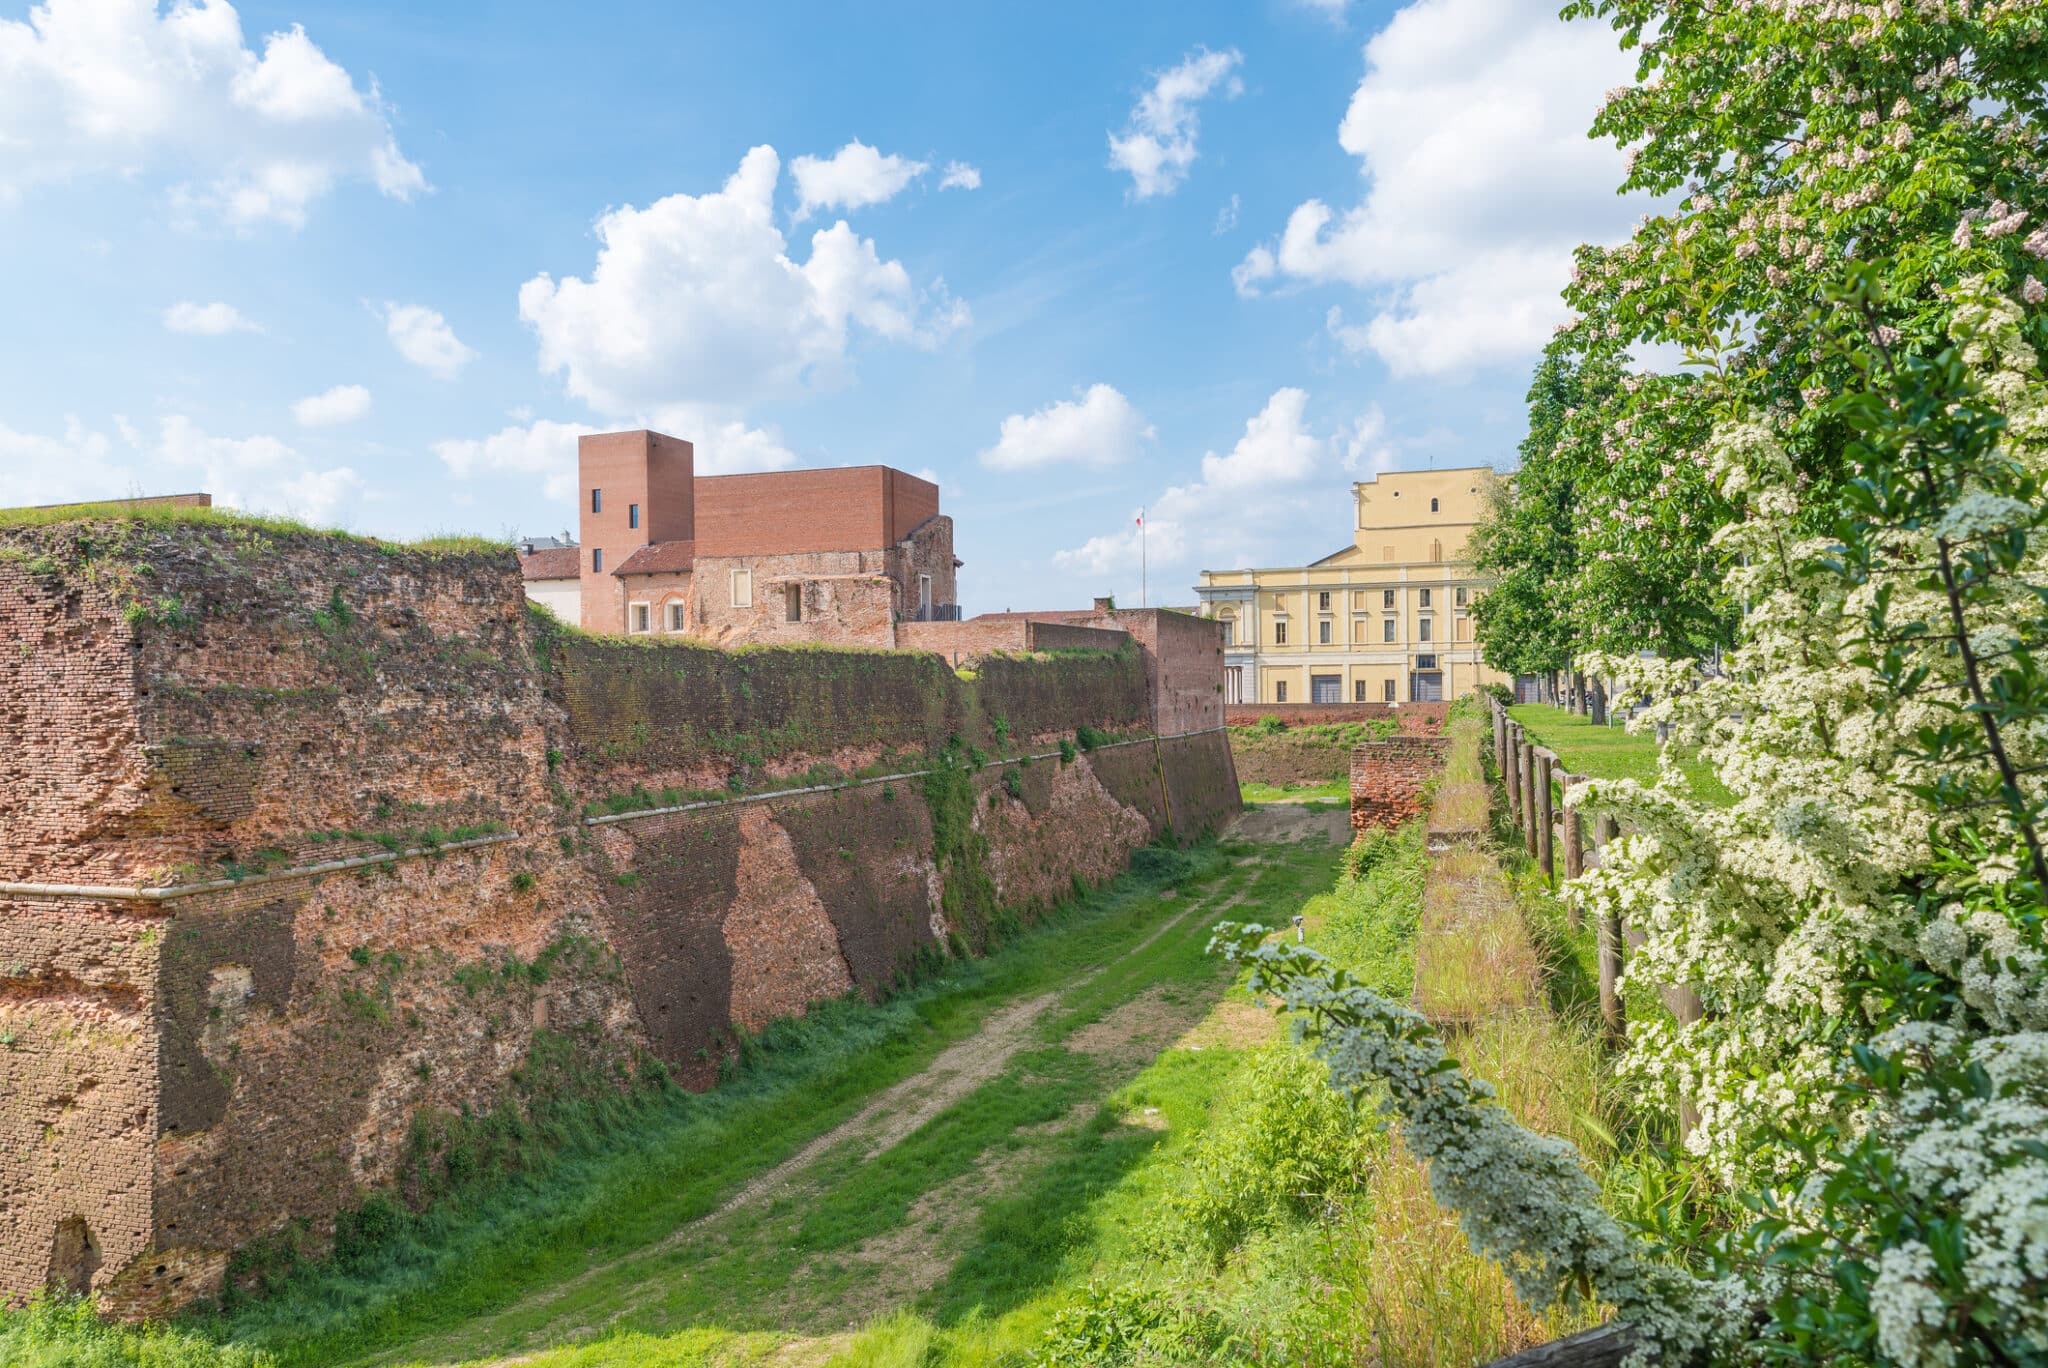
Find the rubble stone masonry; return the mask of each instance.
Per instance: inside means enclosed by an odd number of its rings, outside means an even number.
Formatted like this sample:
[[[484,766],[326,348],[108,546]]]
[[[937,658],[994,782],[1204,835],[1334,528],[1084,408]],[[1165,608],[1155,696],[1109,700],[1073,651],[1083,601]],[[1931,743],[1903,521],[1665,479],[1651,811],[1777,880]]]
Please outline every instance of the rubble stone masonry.
[[[396,1180],[417,1124],[515,1102],[514,1074],[536,1054],[622,1079],[653,1058],[691,1086],[709,1086],[738,1032],[844,992],[886,993],[919,955],[968,953],[986,942],[993,913],[954,889],[992,887],[1007,917],[1050,904],[1077,875],[1102,880],[1161,831],[1195,835],[1236,808],[1236,779],[1220,732],[1157,729],[1144,659],[1135,650],[986,660],[966,679],[933,653],[820,649],[719,650],[652,639],[586,637],[527,609],[512,554],[439,554],[228,522],[109,521],[0,529],[0,1298],[19,1300],[49,1282],[98,1293],[113,1310],[160,1313],[217,1289],[233,1251],[302,1221],[316,1248],[339,1213]],[[980,839],[939,849],[933,803],[957,804]],[[1060,761],[1056,742],[1083,724],[1132,739]],[[1051,759],[969,766],[963,748]],[[885,778],[939,767],[950,780]]]

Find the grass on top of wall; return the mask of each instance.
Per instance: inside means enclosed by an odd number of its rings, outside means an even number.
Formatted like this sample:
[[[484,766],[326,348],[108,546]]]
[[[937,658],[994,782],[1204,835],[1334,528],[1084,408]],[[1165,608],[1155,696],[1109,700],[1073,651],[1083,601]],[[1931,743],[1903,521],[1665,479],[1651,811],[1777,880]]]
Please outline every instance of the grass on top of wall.
[[[1627,731],[1619,721],[1610,726],[1595,726],[1589,718],[1552,705],[1520,704],[1511,707],[1508,714],[1539,744],[1552,750],[1569,773],[1603,779],[1632,779],[1648,786],[1657,782],[1659,745],[1653,733]],[[1733,798],[1708,763],[1684,748],[1673,748],[1679,768],[1700,798],[1718,805],[1731,805]]]
[[[456,556],[510,552],[510,541],[467,534],[437,533],[408,542],[373,538],[335,528],[323,528],[286,517],[250,513],[231,508],[167,505],[137,506],[113,502],[83,503],[27,508],[0,508],[0,530],[101,522],[131,523],[156,528],[187,526],[224,527],[265,532],[276,535],[306,535],[337,539],[373,549]]]

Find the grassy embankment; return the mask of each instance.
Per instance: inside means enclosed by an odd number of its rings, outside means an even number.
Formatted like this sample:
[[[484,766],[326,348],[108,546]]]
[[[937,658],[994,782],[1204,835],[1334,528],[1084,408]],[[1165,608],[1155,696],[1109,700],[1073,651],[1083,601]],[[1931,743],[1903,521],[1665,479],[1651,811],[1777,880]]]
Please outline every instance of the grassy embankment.
[[[971,1365],[1148,1361],[1468,1364],[1575,1327],[1577,1319],[1531,1316],[1429,1196],[1424,1170],[1393,1143],[1370,1105],[1355,1110],[1328,1090],[1319,1067],[1203,953],[1211,925],[1228,917],[1283,925],[1298,909],[1312,943],[1397,999],[1414,993],[1418,932],[1423,940],[1422,1007],[1458,1003],[1457,1052],[1526,1122],[1603,1152],[1601,1064],[1576,1017],[1586,994],[1540,900],[1517,901],[1485,851],[1442,855],[1433,878],[1419,823],[1351,848],[1337,877],[1328,844],[1224,844],[1187,859],[1162,856],[983,962],[961,965],[888,1005],[834,1004],[774,1034],[725,1088],[682,1100],[637,1132],[457,1203],[424,1226],[302,1273],[278,1296],[152,1339],[156,1358],[136,1351],[136,1333],[62,1324],[64,1310],[0,1318],[0,1359],[27,1365],[162,1363],[170,1368],[252,1363],[459,1362],[522,1354],[531,1368],[706,1364]],[[1476,765],[1464,758],[1436,791],[1440,809],[1484,805]],[[948,1061],[1008,1032],[1016,1047],[948,1091]],[[861,1116],[879,1099],[912,1114],[897,1128]],[[1542,994],[1530,993],[1530,943],[1534,931]]]
[[[1569,772],[1591,778],[1631,779],[1647,785],[1657,781],[1660,749],[1653,733],[1630,733],[1620,724],[1595,727],[1588,718],[1551,705],[1518,703],[1509,709],[1509,716],[1522,724],[1533,739],[1552,750]],[[1722,806],[1733,801],[1709,763],[1684,749],[1674,748],[1674,759],[1700,799]]]

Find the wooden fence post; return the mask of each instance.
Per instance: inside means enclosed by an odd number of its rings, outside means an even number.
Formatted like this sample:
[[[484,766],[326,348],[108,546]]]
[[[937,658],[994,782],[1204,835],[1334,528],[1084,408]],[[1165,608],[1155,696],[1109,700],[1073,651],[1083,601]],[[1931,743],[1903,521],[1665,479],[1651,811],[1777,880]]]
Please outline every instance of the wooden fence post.
[[[1518,723],[1511,721],[1507,725],[1507,762],[1502,769],[1502,781],[1507,791],[1508,809],[1511,821],[1519,827],[1521,816],[1520,791],[1521,787],[1520,774],[1521,729]]]
[[[1553,759],[1548,752],[1538,752],[1536,782],[1538,826],[1538,853],[1539,865],[1547,883],[1555,887],[1554,820],[1554,802],[1552,792]]]
[[[1626,1026],[1623,1006],[1619,994],[1619,983],[1623,968],[1623,929],[1619,913],[1602,914],[1597,920],[1597,927],[1600,1008],[1604,1034],[1610,1046],[1618,1048],[1626,1043]],[[1596,821],[1596,840],[1602,864],[1606,861],[1608,848],[1618,834],[1618,825],[1613,817],[1603,814]]]
[[[1534,743],[1525,736],[1522,754],[1520,777],[1523,790],[1523,821],[1525,845],[1528,854],[1533,857],[1538,854],[1537,811],[1535,788],[1536,760]]]
[[[1578,878],[1584,871],[1583,825],[1579,809],[1568,801],[1572,787],[1581,781],[1579,776],[1561,773],[1560,777],[1565,803],[1562,822],[1563,831],[1565,880],[1569,881]],[[1582,928],[1582,915],[1575,901],[1568,909],[1569,926],[1575,931]]]

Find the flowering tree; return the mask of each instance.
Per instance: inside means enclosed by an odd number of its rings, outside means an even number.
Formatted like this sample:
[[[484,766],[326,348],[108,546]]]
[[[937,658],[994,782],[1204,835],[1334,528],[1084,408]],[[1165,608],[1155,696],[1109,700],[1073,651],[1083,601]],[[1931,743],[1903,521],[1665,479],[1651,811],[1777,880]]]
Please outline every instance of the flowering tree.
[[[1696,654],[1726,640],[1731,605],[1719,593],[1711,537],[1726,515],[1696,458],[1712,425],[1712,405],[1734,398],[1771,417],[1814,510],[1830,509],[1848,478],[1849,423],[1825,402],[1859,380],[1848,359],[1819,346],[1804,320],[1819,291],[1839,281],[1845,261],[1872,263],[1883,273],[1875,335],[1907,350],[1940,347],[1949,319],[1939,288],[1976,276],[2029,303],[2041,302],[2048,243],[2048,152],[2041,141],[2048,75],[2048,12],[2031,0],[1884,0],[1773,0],[1714,5],[1688,0],[1574,0],[1566,17],[1606,19],[1641,56],[1638,82],[1612,92],[1593,129],[1631,149],[1626,189],[1650,192],[1667,204],[1623,244],[1581,248],[1567,297],[1576,311],[1547,354],[1575,371],[1623,365],[1631,348],[1656,343],[1716,364],[1716,384],[1704,388],[1694,376],[1638,374],[1617,392],[1589,395],[1545,452],[1523,454],[1525,472],[1546,461],[1569,470],[1575,501],[1571,520],[1584,573],[1570,587],[1563,611],[1604,650],[1653,646],[1666,655]]]
[[[1736,614],[1725,676],[1704,681],[1683,660],[1641,660],[1628,640],[1581,663],[1658,702],[1640,720],[1711,760],[1734,803],[1700,802],[1674,764],[1652,785],[1596,781],[1574,788],[1573,802],[1621,815],[1631,831],[1571,893],[1595,915],[1620,915],[1647,938],[1628,967],[1632,983],[1696,988],[1705,1015],[1684,1025],[1650,1012],[1635,1025],[1623,1067],[1700,1117],[1664,1188],[1711,1194],[1710,1221],[1644,1221],[1643,1257],[1690,1267],[1698,1279],[1658,1285],[1697,1329],[1690,1339],[1647,1309],[1637,1266],[1590,1234],[1560,1253],[1572,1181],[1555,1173],[1522,1219],[1493,1219],[1484,1187],[1439,1186],[1478,1240],[1554,1294],[1577,1275],[1666,1348],[1695,1342],[1713,1360],[2048,1363],[2048,668],[2048,389],[2041,376],[2048,227],[2048,7],[2035,0],[1577,0],[1568,17],[1605,17],[1641,55],[1638,82],[1612,94],[1594,129],[1634,149],[1628,184],[1668,200],[1621,246],[1582,249],[1569,297],[1579,311],[1550,351],[1586,371],[1641,343],[1678,344],[1699,364],[1691,377],[1634,376],[1563,416],[1540,459],[1572,472],[1573,620],[1648,622],[1668,658],[1713,634],[1715,614]],[[1333,1072],[1439,1067],[1360,1040],[1416,1042],[1415,1028],[1277,961],[1268,981],[1348,1004],[1319,1018]],[[1536,1173],[1543,1167],[1493,1122],[1435,1130],[1460,1173]]]

